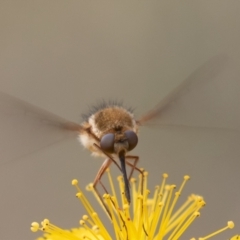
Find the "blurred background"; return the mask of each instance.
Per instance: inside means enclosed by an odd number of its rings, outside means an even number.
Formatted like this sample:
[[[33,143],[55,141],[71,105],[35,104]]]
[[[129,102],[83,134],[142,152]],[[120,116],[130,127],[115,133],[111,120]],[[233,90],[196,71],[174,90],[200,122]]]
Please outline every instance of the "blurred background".
[[[1,0],[0,23],[1,34],[0,49],[0,87],[1,91],[44,109],[63,118],[80,123],[82,114],[88,111],[89,107],[102,99],[112,99],[123,100],[126,106],[134,107],[136,119],[157,104],[199,67],[198,78],[204,80],[195,88],[188,87],[180,100],[176,100],[157,121],[141,128],[138,147],[132,152],[140,157],[140,166],[149,171],[149,188],[153,190],[164,172],[169,173],[169,183],[180,184],[184,175],[189,174],[191,178],[182,195],[181,202],[191,193],[203,195],[207,204],[201,215],[184,235],[184,239],[204,236],[226,225],[227,220],[234,220],[236,227],[222,234],[220,238],[225,239],[240,232],[240,176],[239,172],[240,166],[240,107],[240,85],[239,81],[240,67],[240,32],[239,28],[240,16],[240,2],[219,0],[205,1],[72,1],[55,0],[27,1],[17,1]],[[75,138],[67,137],[64,141],[62,137],[52,140],[51,131],[36,131],[33,125],[29,128],[21,112],[16,111],[11,120],[6,122],[6,112],[2,111],[0,115],[2,119],[0,137],[1,148],[0,183],[0,221],[1,225],[0,240],[35,239],[39,234],[30,232],[31,221],[40,221],[46,218],[62,228],[78,227],[78,221],[85,212],[75,197],[75,190],[71,185],[71,179],[78,178],[82,188],[93,180],[103,160],[91,157],[88,151],[83,149]],[[15,150],[21,148],[27,153],[7,159],[7,153],[15,155]],[[30,146],[36,139],[41,149],[34,152]],[[42,149],[41,144],[49,139],[51,146]],[[206,63],[209,70],[214,68],[214,74],[200,67]],[[116,176],[119,172],[113,166],[113,172]],[[104,215],[100,208],[99,213]]]

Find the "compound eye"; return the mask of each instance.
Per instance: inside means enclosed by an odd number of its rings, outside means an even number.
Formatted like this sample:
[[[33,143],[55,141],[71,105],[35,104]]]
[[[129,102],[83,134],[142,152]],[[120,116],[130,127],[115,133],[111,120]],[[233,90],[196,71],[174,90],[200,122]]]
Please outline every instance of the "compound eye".
[[[125,131],[124,134],[128,141],[129,147],[128,151],[130,151],[135,148],[138,142],[138,138],[135,132],[128,130],[129,131]]]
[[[105,135],[101,138],[100,145],[101,149],[106,152],[109,153],[113,153],[114,151],[114,145],[115,135],[113,133],[109,133]]]

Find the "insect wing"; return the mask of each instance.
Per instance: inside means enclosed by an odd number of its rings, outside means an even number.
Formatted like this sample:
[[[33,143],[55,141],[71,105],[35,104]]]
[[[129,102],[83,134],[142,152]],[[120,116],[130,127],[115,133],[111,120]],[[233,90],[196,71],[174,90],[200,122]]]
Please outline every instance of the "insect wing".
[[[43,148],[51,145],[59,141],[61,141],[69,137],[75,137],[82,127],[78,124],[70,122],[53,114],[39,108],[16,98],[0,92],[0,144],[1,148],[0,155],[0,165],[10,163],[17,160],[22,157],[35,152]]]
[[[229,100],[229,94],[226,90],[231,86],[229,78],[222,74],[228,60],[226,56],[217,56],[208,61],[196,70],[184,81],[164,98],[155,108],[145,114],[137,121],[139,125],[143,125],[148,124],[154,120],[157,120],[157,125],[187,127],[217,129],[240,130],[240,116],[236,113],[234,116],[232,109],[237,106],[240,101],[239,94],[232,94]],[[236,86],[233,83],[232,86]]]

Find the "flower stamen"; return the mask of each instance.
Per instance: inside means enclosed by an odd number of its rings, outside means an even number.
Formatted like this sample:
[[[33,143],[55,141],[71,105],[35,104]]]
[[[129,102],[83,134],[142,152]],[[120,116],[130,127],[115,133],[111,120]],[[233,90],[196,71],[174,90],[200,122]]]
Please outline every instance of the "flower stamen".
[[[199,240],[205,240],[209,239],[209,238],[214,236],[228,229],[230,229],[234,228],[234,223],[232,221],[228,221],[227,224],[228,225],[222,228],[217,231],[215,231],[215,232],[208,235],[204,237],[199,238]]]
[[[124,184],[122,176],[118,177],[119,193],[118,193],[113,179],[109,170],[107,170],[110,192],[104,194],[101,198],[94,188],[92,184],[87,185],[87,190],[91,191],[109,218],[113,228],[115,236],[111,236],[96,212],[80,188],[76,179],[72,181],[72,185],[76,187],[77,191],[76,195],[86,210],[87,214],[83,215],[82,219],[79,221],[80,227],[69,230],[64,230],[54,225],[47,219],[43,220],[40,227],[38,223],[33,222],[30,229],[34,232],[39,230],[44,232],[44,238],[38,238],[38,240],[81,240],[85,239],[92,240],[109,240],[113,239],[120,240],[162,240],[166,239],[171,240],[179,240],[185,232],[197,217],[200,216],[200,209],[206,205],[204,199],[200,196],[192,194],[176,211],[175,208],[186,184],[190,176],[184,176],[183,182],[177,190],[175,185],[167,183],[168,174],[163,174],[162,179],[162,183],[156,187],[151,199],[148,187],[148,173],[142,170],[140,175],[138,185],[135,179],[130,179],[132,202],[130,205],[125,197]],[[198,238],[198,240],[206,240],[226,230],[234,227],[234,223],[229,221],[227,226],[215,232],[204,237]],[[240,239],[240,235],[236,235],[230,239],[235,240]],[[118,201],[117,193],[120,197],[121,201]],[[195,238],[190,239],[195,240]]]

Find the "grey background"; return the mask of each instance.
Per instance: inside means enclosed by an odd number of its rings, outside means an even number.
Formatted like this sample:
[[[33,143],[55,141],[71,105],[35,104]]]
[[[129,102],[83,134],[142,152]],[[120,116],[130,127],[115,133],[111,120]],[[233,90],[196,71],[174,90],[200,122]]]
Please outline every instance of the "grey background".
[[[169,183],[181,184],[183,174],[188,174],[192,177],[182,196],[182,202],[191,192],[203,195],[207,203],[201,215],[187,232],[184,239],[203,236],[225,225],[228,220],[234,220],[236,228],[212,239],[226,239],[240,231],[239,159],[240,155],[239,139],[240,121],[239,98],[240,48],[240,1],[234,1],[109,1],[44,1],[16,1],[2,0],[0,10],[1,47],[0,62],[0,90],[62,117],[77,122],[81,120],[80,115],[100,99],[118,99],[135,108],[137,117],[152,108],[196,69],[214,56],[225,54],[227,60],[223,67],[219,64],[218,75],[212,81],[205,83],[185,96],[183,100],[176,102],[167,114],[163,116],[162,122],[176,126],[159,125],[161,119],[153,126],[141,127],[139,144],[133,152],[141,157],[140,165],[150,172],[149,188],[153,188],[158,183],[162,173],[167,172],[170,176]],[[59,227],[68,228],[78,226],[78,221],[85,212],[82,207],[75,198],[75,190],[71,185],[72,178],[78,178],[82,187],[93,180],[103,160],[94,158],[73,138],[69,138],[40,151],[6,162],[2,156],[0,170],[0,240],[34,239],[39,235],[29,232],[30,222],[48,218]],[[26,135],[20,130],[27,128],[25,121],[19,121],[16,113],[15,123],[1,128],[1,152],[13,152],[22,145],[26,147],[35,138],[39,138],[41,142],[47,141],[48,134],[43,133],[40,137],[32,130]]]

